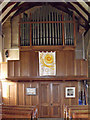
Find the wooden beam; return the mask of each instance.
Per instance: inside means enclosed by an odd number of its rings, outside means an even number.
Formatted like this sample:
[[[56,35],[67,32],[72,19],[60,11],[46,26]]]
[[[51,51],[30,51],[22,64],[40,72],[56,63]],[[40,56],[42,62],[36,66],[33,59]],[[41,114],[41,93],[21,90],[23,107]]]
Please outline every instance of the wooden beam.
[[[87,5],[90,6],[90,2],[86,2]]]
[[[73,6],[70,2],[66,3],[70,6],[71,6],[72,9],[77,12],[78,15],[86,22],[88,22],[86,18]]]
[[[0,16],[7,8],[16,3],[17,2],[9,2],[2,10],[1,12],[0,10]]]
[[[90,15],[88,11],[78,2],[74,2],[74,4],[78,5],[88,16]]]
[[[22,7],[18,8],[18,9],[15,13],[11,18],[12,19],[16,16],[31,8],[35,6],[40,6],[44,4],[40,2],[41,3],[37,2],[39,3],[32,3],[34,2],[30,3],[29,2],[26,4],[23,3]]]
[[[2,20],[2,24],[6,18],[13,12],[14,12],[16,8],[19,4],[19,2],[14,5],[14,6],[6,15]]]
[[[84,36],[85,36],[90,28],[90,27],[89,25],[84,34]]]
[[[48,4],[50,4],[50,5],[66,13],[72,15],[73,12],[69,10],[66,3],[62,2],[52,2]]]

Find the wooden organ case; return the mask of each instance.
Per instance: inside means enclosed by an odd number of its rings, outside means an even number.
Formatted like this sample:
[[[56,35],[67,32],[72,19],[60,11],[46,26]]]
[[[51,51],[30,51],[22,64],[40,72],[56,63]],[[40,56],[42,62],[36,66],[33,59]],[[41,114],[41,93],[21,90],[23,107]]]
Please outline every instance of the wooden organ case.
[[[7,82],[7,86],[8,96],[5,98],[3,94],[3,102],[4,104],[19,105],[27,105],[31,106],[36,105],[38,106],[39,113],[39,117],[46,117],[63,118],[63,112],[64,114],[63,106],[66,105],[78,105],[79,103],[79,89],[78,85],[80,82],[81,86],[85,85],[83,81],[88,79],[87,61],[83,60],[79,60],[75,58],[75,49],[76,45],[75,32],[75,19],[74,14],[70,15],[64,13],[57,10],[52,7],[47,5],[48,6],[43,6],[39,8],[35,11],[29,14],[25,13],[24,12],[21,16],[20,14],[19,29],[19,42],[20,56],[20,60],[9,60],[7,64],[8,64],[8,76],[7,80],[12,82]],[[56,75],[40,76],[39,71],[39,51],[50,52],[56,52]],[[26,88],[36,88],[36,94],[34,95],[27,95],[26,92]],[[75,96],[71,95],[71,98],[68,92],[66,96],[66,92],[70,90],[66,91],[66,87],[68,89],[75,90],[72,92],[75,92]],[[87,98],[86,100],[86,105],[87,103]]]

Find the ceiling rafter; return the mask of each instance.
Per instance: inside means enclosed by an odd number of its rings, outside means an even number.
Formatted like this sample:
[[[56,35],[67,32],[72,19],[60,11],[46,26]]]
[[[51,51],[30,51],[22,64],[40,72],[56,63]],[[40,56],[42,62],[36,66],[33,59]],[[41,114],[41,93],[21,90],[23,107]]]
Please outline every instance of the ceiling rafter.
[[[86,22],[88,22],[88,20],[76,9],[70,2],[66,3],[70,6],[70,8],[74,10],[74,12],[75,10],[77,14]]]
[[[8,13],[14,6],[14,4],[12,5],[11,6],[7,8],[8,9],[4,11],[6,12],[3,12],[0,16],[0,21],[2,21],[2,20]]]
[[[0,12],[8,3],[9,2],[11,1],[9,0],[5,1],[7,0],[3,0],[3,1],[0,5]]]
[[[17,2],[9,2],[0,12],[0,16],[7,8],[16,3]]]
[[[78,5],[88,16],[90,15],[88,11],[78,2],[74,2],[74,4]]]
[[[30,4],[32,3],[27,3],[27,5],[24,5],[23,3],[23,8],[21,7],[17,10],[11,18],[12,19],[16,16],[22,13],[31,8],[35,6],[40,6],[44,4],[42,3],[34,3]]]
[[[14,5],[14,6],[6,15],[2,20],[2,24],[5,20],[6,19],[7,19],[11,13],[15,11],[15,10],[19,4],[19,2]]]

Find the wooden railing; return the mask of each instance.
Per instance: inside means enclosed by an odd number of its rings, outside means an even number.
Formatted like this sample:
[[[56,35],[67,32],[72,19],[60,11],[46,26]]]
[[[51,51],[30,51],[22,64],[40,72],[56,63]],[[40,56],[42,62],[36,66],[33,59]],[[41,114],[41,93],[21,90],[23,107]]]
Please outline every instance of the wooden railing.
[[[6,118],[4,119],[11,118],[23,118],[21,119],[26,118],[28,118],[32,120],[36,120],[38,117],[38,111],[37,107],[33,106],[32,107],[26,106],[14,105],[16,106],[12,105],[4,105],[0,108],[2,109],[2,113],[1,114],[3,119]]]

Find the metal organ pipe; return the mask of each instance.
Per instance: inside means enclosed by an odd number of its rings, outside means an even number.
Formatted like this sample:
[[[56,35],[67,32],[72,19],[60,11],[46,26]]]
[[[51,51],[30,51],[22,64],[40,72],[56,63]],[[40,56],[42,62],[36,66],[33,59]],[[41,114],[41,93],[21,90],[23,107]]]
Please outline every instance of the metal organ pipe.
[[[46,31],[45,29],[46,33],[46,38],[45,36],[46,40],[46,45],[50,45],[49,44],[48,40],[49,42],[48,36],[49,38],[48,33],[48,23],[46,23]],[[48,19],[48,7],[46,7],[46,15],[45,13],[46,17],[46,21],[50,21]]]
[[[62,31],[62,24],[64,24],[64,31],[65,45],[72,45],[74,44],[73,37],[73,23],[56,23],[53,21],[62,21],[62,16],[59,11],[58,11],[54,8],[50,6],[46,5],[48,6],[44,6],[40,7],[40,8],[39,10],[38,7],[34,13],[32,13],[32,22],[37,22],[37,23],[33,23],[26,24],[28,23],[21,24],[21,46],[26,46],[30,45],[30,39],[29,41],[30,37],[30,33],[31,31],[32,33],[32,45],[39,45],[37,46],[42,45],[63,45],[62,34],[63,34]],[[29,23],[28,19],[27,14],[23,14],[23,18],[22,22],[26,22],[28,21]],[[65,15],[64,18],[64,20],[72,20],[72,15],[71,17],[67,15]],[[32,28],[32,29],[30,32],[30,24],[31,24]],[[48,22],[51,21],[52,21],[52,23]],[[43,22],[47,21],[46,22],[46,23]],[[39,21],[41,23],[38,23]]]

